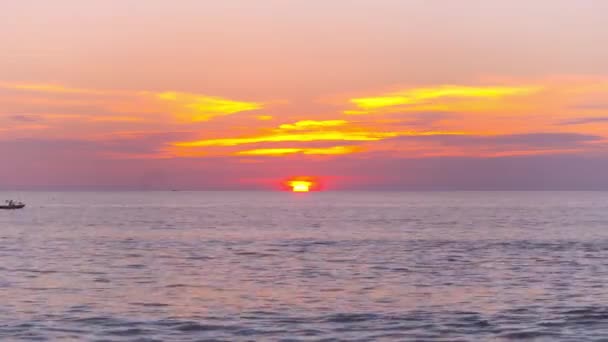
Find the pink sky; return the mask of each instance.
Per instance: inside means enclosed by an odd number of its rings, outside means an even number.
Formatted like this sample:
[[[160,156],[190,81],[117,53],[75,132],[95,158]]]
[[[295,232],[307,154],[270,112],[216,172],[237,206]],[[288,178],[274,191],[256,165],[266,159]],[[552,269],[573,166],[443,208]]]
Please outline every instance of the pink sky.
[[[287,176],[320,176],[327,189],[608,189],[608,47],[607,2],[598,0],[560,1],[434,1],[372,0],[298,1],[268,0],[214,1],[124,0],[56,1],[7,0],[0,7],[0,188],[51,189],[275,189]]]

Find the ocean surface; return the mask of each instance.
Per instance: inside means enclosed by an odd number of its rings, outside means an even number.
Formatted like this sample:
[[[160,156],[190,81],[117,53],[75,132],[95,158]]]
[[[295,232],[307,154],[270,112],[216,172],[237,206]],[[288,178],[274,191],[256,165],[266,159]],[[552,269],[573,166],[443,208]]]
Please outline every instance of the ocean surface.
[[[528,339],[538,341],[608,341],[608,192],[327,192],[300,194],[281,192],[178,192],[0,192],[0,199],[18,199],[27,203],[25,210],[0,210],[0,340],[105,341],[335,341],[500,341]]]

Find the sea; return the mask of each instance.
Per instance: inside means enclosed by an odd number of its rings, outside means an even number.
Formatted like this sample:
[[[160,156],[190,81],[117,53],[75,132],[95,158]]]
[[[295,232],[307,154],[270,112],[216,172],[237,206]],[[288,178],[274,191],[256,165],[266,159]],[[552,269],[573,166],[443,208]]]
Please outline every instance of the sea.
[[[0,210],[0,341],[500,341],[523,340],[546,341],[608,341],[608,192],[305,192],[142,192],[0,192],[0,199],[18,199],[28,204],[23,210]]]

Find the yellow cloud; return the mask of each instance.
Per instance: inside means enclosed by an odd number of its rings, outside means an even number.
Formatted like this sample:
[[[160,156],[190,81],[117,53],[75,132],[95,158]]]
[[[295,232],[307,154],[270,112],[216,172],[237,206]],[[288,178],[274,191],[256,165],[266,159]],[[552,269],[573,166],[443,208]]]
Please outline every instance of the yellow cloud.
[[[236,153],[237,155],[258,156],[280,156],[299,153],[307,155],[337,155],[354,153],[359,152],[363,149],[357,146],[332,146],[334,147],[322,148],[278,148],[258,149],[242,151]]]
[[[163,100],[172,101],[176,101],[178,98],[178,93],[174,92],[164,92],[156,95],[159,99]]]
[[[539,87],[527,86],[493,86],[481,87],[449,85],[429,88],[416,88],[374,97],[368,97],[356,98],[349,100],[359,109],[345,111],[344,114],[365,114],[386,108],[425,104],[441,99],[495,99],[513,95],[523,95],[532,93],[539,90]]]
[[[235,146],[245,144],[277,142],[301,142],[324,141],[375,141],[402,136],[420,136],[443,135],[463,135],[463,132],[451,132],[429,131],[420,132],[412,131],[390,132],[366,132],[360,131],[352,132],[330,131],[324,131],[322,132],[288,133],[278,133],[266,135],[237,138],[226,138],[202,140],[182,142],[175,142],[171,144],[176,147],[200,147],[223,146]]]
[[[255,117],[257,118],[257,119],[262,121],[266,121],[274,119],[273,118],[273,116],[267,115],[259,115]]]
[[[190,141],[174,142],[170,145],[177,148],[216,147],[223,147],[236,146],[245,144],[287,142],[341,141],[377,141],[402,136],[454,135],[466,134],[462,132],[424,131],[376,131],[360,127],[356,129],[348,129],[345,126],[350,122],[343,120],[326,120],[322,121],[308,120],[304,120],[289,124],[283,124],[267,133],[258,135],[240,137],[211,139]],[[326,149],[295,149],[291,148],[287,149],[282,148],[280,149],[262,149],[253,151],[264,151],[258,153],[277,154],[316,152],[310,154],[321,154],[322,151],[330,151]],[[341,147],[332,150],[333,154],[340,154],[344,149]],[[255,154],[259,152],[247,152]],[[330,128],[330,130],[323,130],[326,128]]]
[[[240,151],[235,154],[239,155],[262,156],[280,156],[288,154],[292,154],[300,152],[304,149],[300,148],[269,148],[267,149],[256,149],[252,150]]]
[[[174,114],[179,118],[186,121],[206,121],[215,117],[228,115],[263,108],[263,104],[254,102],[237,101],[219,97],[188,93],[174,92],[164,92],[155,94],[156,98],[162,101],[169,103],[173,108]]]
[[[380,140],[384,138],[397,136],[399,133],[387,132],[376,133],[372,132],[346,132],[332,131],[330,132],[318,132],[296,133],[292,134],[286,133],[281,133],[251,137],[235,138],[225,138],[172,143],[174,146],[183,147],[225,146],[234,146],[244,144],[271,142],[281,142],[296,141],[300,142],[323,141],[373,141]]]
[[[325,120],[321,121],[311,120],[301,120],[303,121],[298,121],[292,124],[284,124],[279,126],[279,129],[285,131],[296,130],[300,130],[321,129],[327,127],[331,127],[342,126],[348,123],[348,121],[342,120]]]

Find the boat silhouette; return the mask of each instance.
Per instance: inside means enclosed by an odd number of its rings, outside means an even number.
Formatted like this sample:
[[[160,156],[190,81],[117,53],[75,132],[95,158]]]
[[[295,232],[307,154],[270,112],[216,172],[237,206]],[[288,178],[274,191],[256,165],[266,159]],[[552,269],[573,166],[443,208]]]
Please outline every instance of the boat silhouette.
[[[25,207],[25,204],[21,202],[15,202],[11,200],[7,200],[6,203],[6,205],[0,205],[0,209],[21,209]]]

